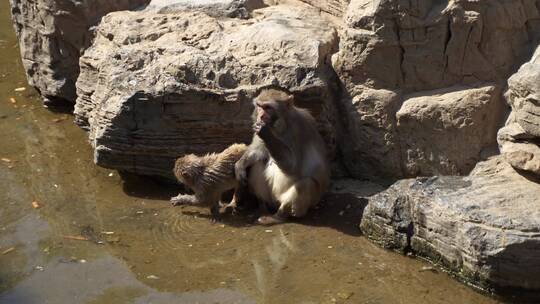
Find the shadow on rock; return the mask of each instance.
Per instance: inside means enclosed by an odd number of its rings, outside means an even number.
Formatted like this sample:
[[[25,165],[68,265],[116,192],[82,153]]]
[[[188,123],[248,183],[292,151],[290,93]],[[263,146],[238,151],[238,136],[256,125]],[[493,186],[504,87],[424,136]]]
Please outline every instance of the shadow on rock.
[[[495,289],[496,294],[501,298],[504,303],[540,303],[540,243],[536,241],[526,241],[526,242],[509,245],[501,252],[489,258],[487,264],[492,265],[494,274],[494,279],[500,285],[515,285],[530,286],[530,290],[500,287]],[[521,281],[521,284],[516,284],[516,281]]]

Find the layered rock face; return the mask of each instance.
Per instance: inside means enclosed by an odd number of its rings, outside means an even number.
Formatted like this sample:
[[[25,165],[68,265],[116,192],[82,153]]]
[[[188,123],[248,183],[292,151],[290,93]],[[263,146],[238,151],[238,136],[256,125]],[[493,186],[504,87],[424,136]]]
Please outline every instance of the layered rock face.
[[[540,178],[540,47],[538,47],[532,59],[521,67],[518,72],[508,79],[508,89],[506,96],[508,102],[513,109],[508,119],[506,126],[499,131],[498,138],[501,153],[505,156],[505,158],[514,168],[531,174]]]
[[[335,30],[319,18],[316,10],[299,11],[287,6],[275,6],[259,10],[256,17],[248,20],[212,17],[199,10],[190,10],[167,14],[150,11],[113,13],[106,16],[98,28],[95,43],[80,59],[81,75],[77,83],[78,100],[75,108],[76,122],[88,130],[91,142],[95,149],[95,162],[102,166],[148,175],[156,175],[172,178],[172,165],[175,158],[186,153],[202,153],[222,150],[231,143],[241,141],[250,142],[252,99],[258,89],[271,85],[289,88],[294,94],[298,105],[309,108],[319,121],[321,131],[328,141],[329,149],[333,151],[334,119],[329,75],[332,75],[327,59],[337,48],[337,35]]]
[[[524,61],[540,35],[540,6],[538,1],[531,0],[519,1],[443,1],[351,0],[345,15],[339,50],[333,57],[333,65],[346,91],[343,95],[345,130],[344,136],[349,144],[343,144],[344,161],[353,175],[367,177],[374,174],[393,177],[439,174],[467,174],[480,157],[482,150],[496,144],[494,134],[501,124],[500,105],[495,106],[499,91],[506,78],[518,64]],[[412,133],[396,120],[395,114],[404,118],[403,114],[411,110],[412,104],[421,100],[408,100],[411,93],[427,97],[420,103],[429,104],[432,110],[411,114],[420,133]],[[486,86],[495,86],[490,104],[473,102],[479,92],[455,85]],[[477,137],[483,132],[486,137],[472,146],[464,146],[465,152],[455,154],[454,143],[469,136]],[[449,107],[444,104],[453,104],[455,115],[460,116],[458,108],[471,107],[463,113],[464,124],[454,120],[449,125]],[[442,89],[456,92],[452,95],[431,97],[435,92],[430,90]],[[437,141],[425,145],[425,139],[437,137]],[[463,103],[454,97],[469,95]],[[405,144],[396,138],[406,138]],[[442,102],[441,97],[450,99]]]
[[[360,226],[365,235],[385,247],[413,252],[447,268],[460,277],[486,288],[515,287],[530,289],[540,289],[540,194],[540,184],[531,181],[515,172],[500,156],[478,165],[469,177],[449,176],[409,179],[399,181],[386,190],[369,198]]]
[[[30,85],[37,89],[46,101],[53,101],[62,100],[74,103],[76,99],[75,83],[79,73],[78,61],[81,54],[92,42],[93,33],[91,28],[97,24],[103,16],[112,11],[127,10],[138,8],[147,4],[150,0],[84,0],[80,1],[58,0],[38,0],[34,1],[18,0],[10,0],[12,11],[12,16],[19,42],[22,60],[27,76]]]

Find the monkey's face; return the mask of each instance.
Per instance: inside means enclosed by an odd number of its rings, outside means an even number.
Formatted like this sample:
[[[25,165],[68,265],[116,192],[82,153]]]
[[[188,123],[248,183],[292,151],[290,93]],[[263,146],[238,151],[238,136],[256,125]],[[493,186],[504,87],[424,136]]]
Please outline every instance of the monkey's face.
[[[192,154],[183,157],[179,159],[176,163],[176,175],[180,182],[190,187],[194,185],[198,175],[201,171],[201,166],[200,166],[198,157]]]
[[[257,122],[262,122],[266,125],[271,126],[275,121],[277,117],[276,101],[257,101],[256,104]]]

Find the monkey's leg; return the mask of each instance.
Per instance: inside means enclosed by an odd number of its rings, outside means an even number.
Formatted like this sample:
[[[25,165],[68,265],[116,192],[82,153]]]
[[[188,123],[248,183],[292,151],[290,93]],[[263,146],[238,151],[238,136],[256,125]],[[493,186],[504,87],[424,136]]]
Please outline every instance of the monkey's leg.
[[[236,187],[232,197],[231,201],[223,206],[223,210],[227,213],[230,209],[230,213],[234,215],[238,213],[237,207],[238,209],[238,201],[242,198],[245,188],[245,187],[240,185]]]
[[[199,204],[199,202],[195,195],[194,195],[178,194],[180,195],[171,198],[170,201],[173,206],[184,205],[194,205]]]
[[[290,210],[290,215],[294,217],[299,218],[305,216],[311,207],[318,203],[318,201],[320,198],[320,194],[319,185],[311,178],[304,178],[297,182],[292,188],[294,188],[294,192],[290,198],[291,207]]]
[[[304,178],[297,182],[281,195],[279,197],[281,204],[277,212],[271,216],[263,216],[258,219],[259,224],[268,225],[275,224],[284,222],[290,216],[298,218],[305,216],[308,211],[316,202],[319,190],[317,184],[310,178]]]
[[[217,202],[210,207],[210,210],[212,217],[211,221],[215,223],[215,222],[219,222],[221,219],[220,213],[219,210],[219,203]]]

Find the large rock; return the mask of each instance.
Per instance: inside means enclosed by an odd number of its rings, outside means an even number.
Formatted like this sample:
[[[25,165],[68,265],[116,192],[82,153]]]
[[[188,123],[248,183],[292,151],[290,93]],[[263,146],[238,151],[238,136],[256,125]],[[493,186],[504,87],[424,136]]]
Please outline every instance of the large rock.
[[[397,131],[391,127],[396,121],[391,112],[395,102],[389,107],[375,107],[366,111],[363,106],[358,113],[354,113],[355,103],[374,90],[391,91],[404,96],[414,93],[444,88],[451,88],[457,85],[481,85],[488,82],[500,87],[515,67],[525,60],[540,36],[540,3],[534,0],[512,1],[480,0],[476,1],[447,1],[351,0],[344,15],[344,25],[340,33],[340,49],[332,58],[334,68],[341,81],[344,92],[341,102],[344,110],[341,114],[346,120],[343,136],[343,154],[348,170],[358,177],[369,177],[375,175],[399,177],[422,171],[407,168],[411,162],[425,163],[426,154],[408,154],[402,165],[403,171],[394,165],[397,158],[393,152],[391,156],[379,152],[407,150],[407,147],[399,147],[397,141],[393,140]],[[452,159],[453,165],[436,168],[426,173],[464,173],[471,168],[471,154],[477,155],[481,152],[468,147],[462,158]],[[409,134],[414,142],[421,145],[418,149],[445,153],[448,145],[439,145],[443,140],[425,145],[419,134]],[[372,117],[377,117],[381,126],[372,141],[360,141],[365,134],[373,133]],[[428,156],[434,160],[422,167],[437,166],[437,160],[448,158],[445,154]],[[366,158],[373,162],[367,172],[364,163]],[[355,149],[350,149],[345,146],[351,141],[355,143]],[[493,128],[492,120],[488,120],[485,127]],[[441,134],[435,132],[427,136],[432,138]],[[433,124],[445,124],[442,119]],[[434,112],[447,111],[442,107]],[[379,146],[384,141],[387,147]],[[488,139],[493,142],[494,136]]]
[[[469,173],[480,159],[484,150],[496,149],[496,134],[503,121],[505,105],[501,97],[501,90],[494,86],[472,87],[459,87],[418,93],[405,97],[405,101],[397,113],[397,129],[402,155],[404,176],[423,176],[444,174],[451,175],[463,175]]]
[[[498,132],[498,140],[500,144],[500,151],[510,165],[516,169],[533,174],[540,177],[540,154],[539,139],[529,134],[522,128],[520,124],[514,122],[508,124]]]
[[[294,93],[299,105],[310,108],[320,123],[320,128],[332,151],[335,124],[328,76],[332,74],[327,59],[337,48],[337,33],[331,26],[320,18],[318,10],[299,11],[287,6],[274,6],[255,11],[257,17],[249,20],[221,18],[217,19],[198,10],[164,14],[152,12],[120,12],[107,15],[98,28],[95,41],[80,60],[81,74],[77,83],[78,98],[75,109],[76,122],[88,130],[91,142],[95,150],[95,162],[101,166],[143,174],[170,177],[174,158],[185,153],[202,153],[221,150],[233,142],[251,140],[251,125],[252,99],[257,89],[271,84],[288,88]]]
[[[512,108],[512,112],[508,119],[506,126],[499,131],[498,136],[498,140],[501,153],[505,156],[506,160],[515,168],[532,174],[540,177],[540,47],[538,47],[530,62],[523,65],[508,81],[508,89],[506,96],[508,102]]]
[[[22,59],[29,83],[39,91],[46,101],[63,100],[74,103],[76,98],[75,83],[79,73],[78,61],[81,54],[91,43],[93,36],[92,27],[96,25],[105,14],[114,11],[136,9],[146,4],[151,0],[80,0],[76,1],[64,0],[37,0],[33,1],[21,0],[10,0],[14,25],[19,41]]]
[[[392,176],[401,176],[401,153],[399,147],[399,139],[397,134],[395,113],[399,110],[401,103],[401,94],[395,91],[381,89],[377,90],[358,86],[350,93],[355,97],[345,96],[340,100],[340,113],[346,135],[342,137],[342,141],[339,147],[343,156],[343,162],[351,175],[355,177],[366,177],[370,178],[375,175]]]
[[[417,255],[425,257],[445,267],[463,279],[483,287],[491,288],[504,287],[517,287],[529,289],[540,289],[540,206],[540,185],[516,173],[502,158],[498,157],[478,165],[469,177],[444,176],[403,180],[399,181],[386,190],[369,198],[369,202],[364,211],[360,227],[365,235],[385,247],[412,252]]]

